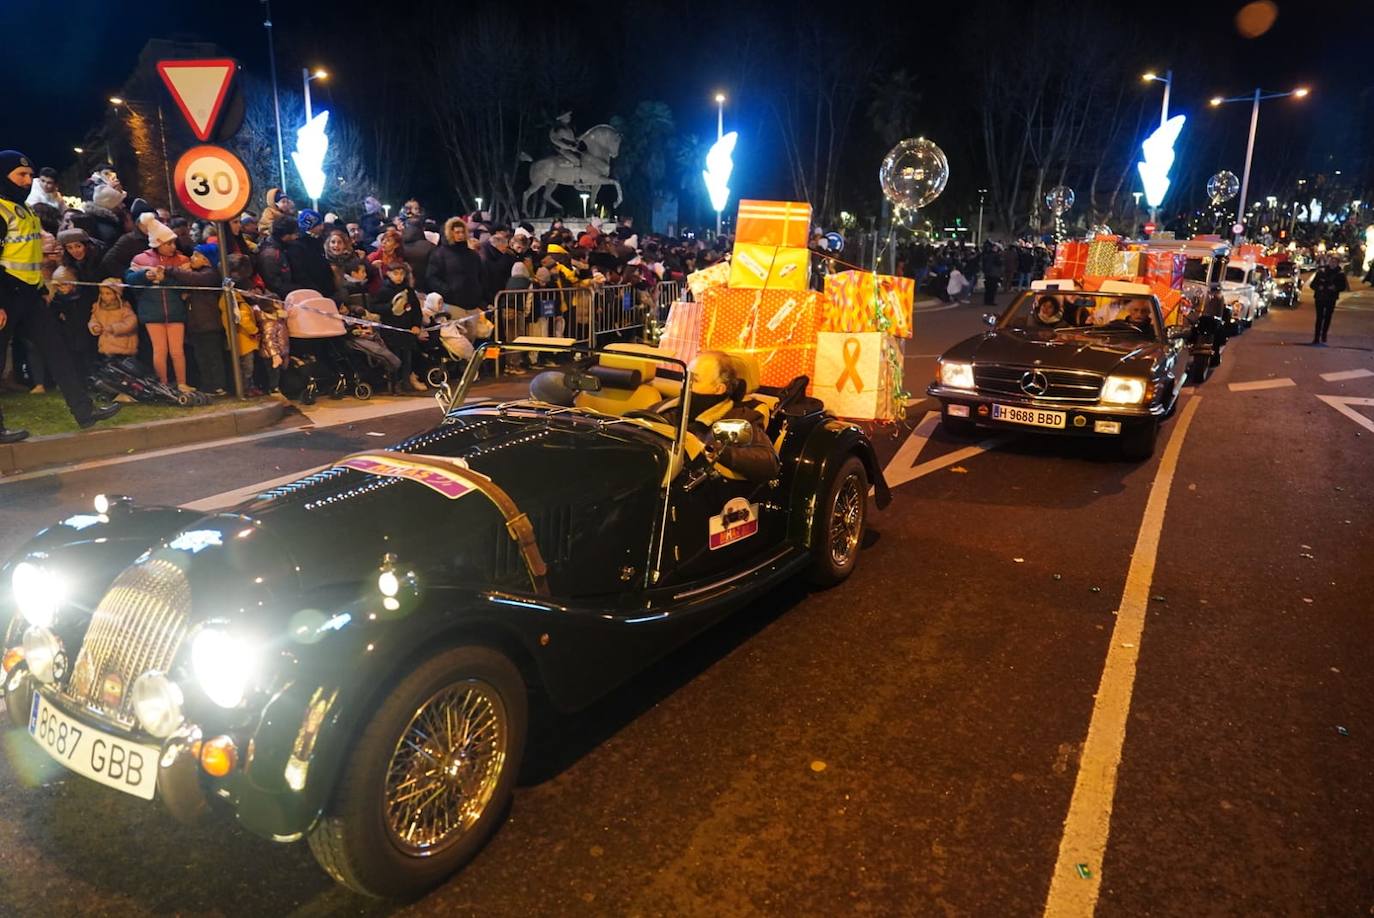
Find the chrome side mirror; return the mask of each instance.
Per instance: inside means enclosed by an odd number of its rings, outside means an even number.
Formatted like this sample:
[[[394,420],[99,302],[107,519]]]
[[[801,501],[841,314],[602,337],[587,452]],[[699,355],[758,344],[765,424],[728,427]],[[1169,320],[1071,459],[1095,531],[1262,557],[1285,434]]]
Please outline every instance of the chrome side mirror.
[[[722,444],[735,446],[748,444],[752,439],[752,425],[748,420],[740,419],[725,419],[714,422],[711,429],[713,437]]]
[[[985,313],[982,317],[983,323],[990,328],[994,328],[997,324],[998,318],[995,314],[989,313]]]

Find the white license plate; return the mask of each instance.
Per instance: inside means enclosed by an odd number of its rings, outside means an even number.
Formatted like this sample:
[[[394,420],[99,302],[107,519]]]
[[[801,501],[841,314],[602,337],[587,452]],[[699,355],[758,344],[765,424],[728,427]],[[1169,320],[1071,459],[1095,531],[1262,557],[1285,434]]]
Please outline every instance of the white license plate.
[[[992,415],[993,419],[1026,425],[1053,428],[1066,428],[1066,416],[1064,412],[1025,408],[998,404],[993,404],[992,409]]]
[[[68,716],[47,702],[39,693],[35,692],[28,730],[38,745],[54,759],[72,771],[106,786],[150,801],[154,797],[160,750],[155,747],[130,742],[94,729]]]

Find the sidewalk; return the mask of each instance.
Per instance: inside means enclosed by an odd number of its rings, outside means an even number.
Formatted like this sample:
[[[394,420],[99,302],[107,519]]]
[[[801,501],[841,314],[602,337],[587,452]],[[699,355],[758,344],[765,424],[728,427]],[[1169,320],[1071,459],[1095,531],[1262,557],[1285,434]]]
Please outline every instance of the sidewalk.
[[[325,398],[308,407],[277,396],[241,403],[231,399],[209,409],[190,409],[184,417],[124,424],[125,414],[84,431],[31,437],[16,444],[0,445],[0,477],[41,468],[179,446],[233,439],[266,430],[275,426],[320,427],[350,423],[398,413],[431,410],[438,421],[438,406],[431,395],[380,396],[364,401],[348,398],[337,401]],[[512,399],[527,396],[529,377],[508,377],[480,379],[472,389],[470,397]]]

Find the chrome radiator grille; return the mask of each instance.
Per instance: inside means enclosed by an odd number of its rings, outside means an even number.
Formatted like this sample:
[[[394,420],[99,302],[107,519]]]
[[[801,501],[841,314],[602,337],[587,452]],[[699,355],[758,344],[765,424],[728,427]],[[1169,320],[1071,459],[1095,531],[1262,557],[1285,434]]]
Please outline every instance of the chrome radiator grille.
[[[134,725],[130,689],[134,680],[152,670],[167,672],[184,637],[190,602],[190,585],[184,573],[175,563],[155,558],[128,569],[118,577],[98,604],[79,652],[66,694],[74,701],[121,724]]]
[[[1014,395],[1024,397],[1028,394],[1021,386],[1022,377],[1029,372],[1039,372],[1044,376],[1047,387],[1046,391],[1033,397],[1048,400],[1057,400],[1081,402],[1095,402],[1099,397],[1104,380],[1101,374],[1090,372],[1022,366],[974,365],[975,384],[978,390],[989,393]]]

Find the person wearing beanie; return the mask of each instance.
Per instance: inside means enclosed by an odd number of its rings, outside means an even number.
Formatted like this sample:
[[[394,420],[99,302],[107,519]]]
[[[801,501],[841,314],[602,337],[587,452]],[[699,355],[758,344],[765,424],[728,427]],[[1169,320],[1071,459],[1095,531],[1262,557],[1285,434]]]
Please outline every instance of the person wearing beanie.
[[[227,380],[224,358],[227,347],[224,312],[222,303],[218,245],[212,243],[196,246],[184,267],[174,267],[167,270],[168,282],[174,286],[199,288],[193,291],[185,291],[186,309],[185,335],[189,340],[197,372],[197,388],[214,396],[224,395]]]
[[[296,209],[293,201],[285,193],[282,189],[274,187],[267,190],[265,197],[266,205],[261,215],[261,225],[267,227],[273,227],[278,217],[284,216],[295,219]]]
[[[187,380],[184,344],[185,324],[187,317],[186,304],[179,291],[164,289],[174,284],[169,271],[187,266],[190,260],[177,250],[177,235],[154,216],[144,215],[141,219],[148,236],[149,249],[133,258],[124,280],[133,290],[134,306],[139,319],[147,331],[152,346],[154,371],[164,385],[171,384],[168,371],[169,357],[178,387],[185,391],[191,390]]]
[[[283,300],[291,291],[304,287],[295,278],[288,255],[288,248],[300,234],[297,223],[293,217],[279,215],[270,225],[270,234],[261,244],[258,253],[258,271],[267,289]]]
[[[0,353],[7,349],[11,335],[18,334],[32,342],[50,370],[72,415],[83,429],[112,416],[120,409],[117,405],[96,407],[92,402],[65,346],[56,316],[44,303],[42,292],[42,233],[39,221],[25,202],[31,189],[33,174],[32,164],[24,154],[14,150],[2,150],[0,154],[0,218],[5,224],[3,246],[0,250]],[[9,443],[24,439],[27,431],[7,429],[0,413],[0,442]]]
[[[107,249],[115,244],[127,230],[127,216],[122,206],[123,193],[107,185],[102,185],[98,190],[98,196],[103,203],[94,199],[82,205],[87,224],[92,235]]]
[[[132,226],[110,246],[101,261],[101,268],[105,276],[122,276],[128,269],[134,257],[149,248],[148,225],[157,219],[156,214],[142,199],[136,199],[131,208]]]
[[[325,256],[323,238],[325,228],[317,211],[306,209],[296,218],[300,231],[295,241],[287,245],[285,249],[296,283],[304,288],[326,293],[333,280],[333,275]]]
[[[103,249],[84,230],[73,228],[58,232],[57,241],[62,249],[61,262],[75,273],[77,281],[84,285],[75,287],[75,301],[62,311],[62,323],[65,340],[77,366],[86,376],[97,360],[96,341],[86,330],[91,308],[97,297],[95,285],[104,278],[100,265]]]

